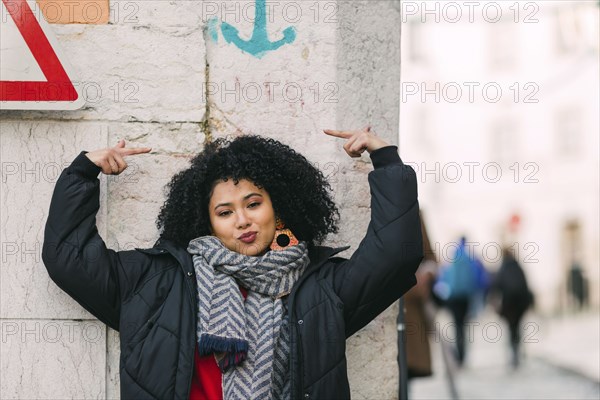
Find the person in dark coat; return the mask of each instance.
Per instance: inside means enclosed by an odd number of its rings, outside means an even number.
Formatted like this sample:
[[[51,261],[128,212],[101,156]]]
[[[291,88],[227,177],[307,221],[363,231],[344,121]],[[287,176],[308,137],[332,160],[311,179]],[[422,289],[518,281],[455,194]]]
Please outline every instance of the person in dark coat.
[[[406,328],[406,349],[407,375],[408,379],[432,376],[432,369],[431,349],[428,333],[435,330],[434,323],[435,306],[431,297],[431,292],[437,273],[437,263],[436,256],[431,246],[429,237],[421,214],[421,228],[423,239],[423,249],[424,257],[416,273],[417,284],[413,287],[403,296],[404,302],[404,317]]]
[[[587,305],[588,299],[588,289],[587,280],[584,274],[583,268],[581,266],[578,262],[574,261],[569,271],[567,282],[568,290],[573,300],[574,310],[580,311]]]
[[[500,316],[505,320],[508,325],[510,333],[511,361],[513,367],[517,367],[519,363],[519,351],[521,324],[521,320],[526,311],[533,303],[533,295],[529,288],[525,274],[512,252],[509,248],[504,248],[501,266],[494,278],[491,287],[492,296],[497,297],[497,310]]]
[[[350,398],[345,351],[346,339],[361,329],[415,284],[415,272],[423,256],[415,172],[399,158],[397,150],[367,129],[357,132],[325,130],[326,134],[345,140],[344,149],[352,158],[369,151],[374,168],[368,178],[371,191],[371,220],[363,240],[349,260],[336,255],[349,247],[333,248],[319,245],[325,235],[337,232],[337,211],[324,176],[308,160],[280,142],[255,136],[242,136],[232,140],[219,139],[210,143],[191,162],[191,166],[175,175],[168,186],[169,194],[156,222],[161,236],[152,248],[116,252],[107,248],[94,223],[99,207],[99,173],[119,174],[128,166],[123,157],[150,152],[149,148],[129,149],[122,140],[116,147],[80,153],[62,173],[55,188],[46,225],[42,256],[51,279],[94,316],[120,333],[120,369],[121,399],[283,398],[287,399]]]

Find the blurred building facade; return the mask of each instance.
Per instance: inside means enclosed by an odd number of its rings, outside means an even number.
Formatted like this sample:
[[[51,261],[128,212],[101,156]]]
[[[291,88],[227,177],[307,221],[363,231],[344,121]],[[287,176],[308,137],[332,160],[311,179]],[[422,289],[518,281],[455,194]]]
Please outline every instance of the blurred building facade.
[[[420,179],[420,202],[426,213],[434,247],[442,262],[448,262],[460,235],[465,234],[473,252],[493,271],[499,265],[501,245],[513,247],[536,295],[536,309],[547,314],[567,312],[574,308],[574,300],[567,287],[573,284],[573,268],[578,265],[589,307],[598,308],[599,302],[599,86],[598,2],[594,1],[542,2],[435,2],[426,3],[408,2],[403,3],[400,133],[401,155],[413,165]]]

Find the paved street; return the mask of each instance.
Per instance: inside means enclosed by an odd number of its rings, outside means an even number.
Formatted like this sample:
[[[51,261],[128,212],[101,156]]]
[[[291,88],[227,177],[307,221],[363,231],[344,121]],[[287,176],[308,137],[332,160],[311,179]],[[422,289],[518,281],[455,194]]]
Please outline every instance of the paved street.
[[[473,324],[470,336],[474,342],[469,343],[466,365],[454,375],[459,399],[600,399],[600,384],[588,376],[593,376],[598,367],[598,341],[597,330],[562,337],[563,343],[546,341],[549,323],[531,316],[526,317],[527,328],[524,333],[528,340],[523,346],[524,357],[520,369],[512,370],[509,365],[508,338],[507,328],[492,314],[488,312],[476,321],[477,325]],[[410,388],[409,396],[411,400],[430,399],[450,399],[451,397],[441,354],[441,339],[453,340],[454,334],[448,315],[439,313],[438,338],[431,336],[434,355],[434,376],[430,378],[415,379]],[[581,356],[583,365],[590,365],[594,368],[587,376],[574,372],[551,357],[544,357],[547,347],[557,348],[562,347],[571,354],[569,347],[575,345],[581,347],[581,342],[589,344],[590,352]],[[585,324],[590,324],[588,317]]]

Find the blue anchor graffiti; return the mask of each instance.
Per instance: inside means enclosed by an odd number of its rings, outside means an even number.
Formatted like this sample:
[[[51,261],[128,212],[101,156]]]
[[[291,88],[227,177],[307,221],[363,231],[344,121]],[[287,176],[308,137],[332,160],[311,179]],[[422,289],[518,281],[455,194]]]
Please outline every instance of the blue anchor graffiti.
[[[283,36],[280,40],[274,41],[269,41],[267,30],[267,17],[265,0],[256,0],[255,5],[255,11],[254,26],[251,38],[247,41],[240,38],[238,29],[226,22],[222,22],[221,27],[221,31],[226,42],[234,44],[243,51],[259,58],[263,57],[267,52],[275,50],[286,44],[291,43],[296,39],[296,30],[292,27],[286,28],[283,32]],[[211,30],[214,32],[214,25]],[[211,36],[215,39],[214,33]]]

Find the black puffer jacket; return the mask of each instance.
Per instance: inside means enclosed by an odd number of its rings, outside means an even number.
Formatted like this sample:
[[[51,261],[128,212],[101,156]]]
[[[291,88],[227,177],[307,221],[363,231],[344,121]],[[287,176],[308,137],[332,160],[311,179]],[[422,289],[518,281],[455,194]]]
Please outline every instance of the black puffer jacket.
[[[192,260],[186,250],[167,241],[158,242],[153,248],[117,252],[107,249],[96,228],[96,214],[99,208],[99,168],[82,153],[62,173],[55,187],[45,231],[43,261],[52,280],[87,310],[110,327],[120,332],[121,348],[120,363],[121,399],[188,399],[192,377],[196,335],[196,282]],[[309,254],[311,263],[288,297],[291,326],[291,351],[292,392],[295,399],[350,398],[345,355],[345,341],[394,302],[416,282],[414,274],[422,258],[422,251],[416,178],[413,170],[401,162],[394,145],[374,151],[371,156],[376,169],[369,174],[371,193],[371,221],[366,235],[350,260],[334,256],[345,248],[316,247]]]

